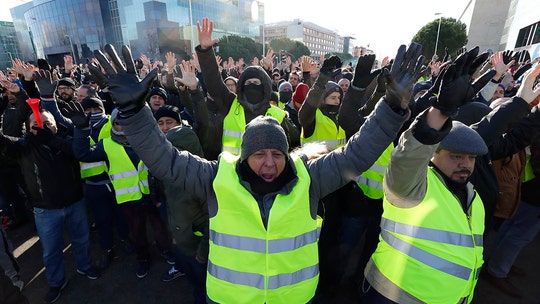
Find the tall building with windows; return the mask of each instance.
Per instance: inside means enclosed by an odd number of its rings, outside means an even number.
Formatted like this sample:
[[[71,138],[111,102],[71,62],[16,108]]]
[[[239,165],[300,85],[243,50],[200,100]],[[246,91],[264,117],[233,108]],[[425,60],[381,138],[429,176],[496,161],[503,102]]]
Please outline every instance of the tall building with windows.
[[[341,36],[336,32],[322,27],[310,22],[306,22],[299,19],[296,19],[292,21],[285,21],[267,24],[264,25],[264,35],[263,35],[265,43],[269,43],[272,39],[285,38],[301,42],[309,49],[313,58],[318,58],[322,55],[334,52],[344,52],[344,44],[345,38]]]
[[[20,58],[21,54],[18,46],[16,34],[13,22],[0,21],[0,68],[4,69],[12,66],[11,61],[14,58]]]
[[[532,59],[536,58],[540,56],[540,15],[537,13],[540,8],[540,3],[536,0],[475,0],[474,7],[468,34],[468,49],[478,45],[481,51],[489,49],[496,51],[513,50],[518,51],[527,49]]]
[[[93,50],[100,49],[109,42],[119,49],[123,44],[130,45],[135,58],[143,54],[151,58],[164,60],[164,55],[170,50],[181,57],[190,54],[198,43],[196,23],[204,17],[214,20],[214,37],[234,34],[254,38],[258,37],[264,16],[264,4],[251,0],[165,0],[161,1],[143,0],[35,0],[11,9],[17,33],[27,39],[19,39],[27,50],[32,50],[35,58],[46,58],[53,64],[63,64],[63,55],[73,54],[77,63],[85,63],[92,55]],[[252,6],[257,6],[257,20],[253,19]]]

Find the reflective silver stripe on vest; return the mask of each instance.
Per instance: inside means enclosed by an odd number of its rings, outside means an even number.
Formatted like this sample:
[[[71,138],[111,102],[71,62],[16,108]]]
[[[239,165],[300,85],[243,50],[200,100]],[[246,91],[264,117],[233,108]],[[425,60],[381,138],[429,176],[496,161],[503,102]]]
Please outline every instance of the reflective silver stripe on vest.
[[[228,152],[234,155],[239,155],[240,153],[240,148],[229,147],[227,146],[222,146],[222,151],[224,152]]]
[[[136,192],[140,192],[140,190],[139,186],[131,186],[133,187],[128,187],[115,190],[116,195],[120,195],[132,193]]]
[[[265,279],[263,275],[251,273],[237,271],[218,266],[214,264],[209,260],[208,263],[208,273],[213,276],[221,280],[229,282],[235,284],[249,286],[260,289],[260,290],[264,290]]]
[[[352,179],[358,183],[365,185],[370,188],[379,190],[383,190],[383,187],[382,182],[374,181],[376,180],[369,179],[363,176],[358,176]]]
[[[227,234],[219,233],[214,230],[210,230],[209,234],[209,238],[217,245],[240,250],[253,252],[266,253],[266,241],[262,239],[253,238],[249,237],[244,237]]]
[[[374,171],[383,174],[385,174],[387,167],[376,163],[374,163],[368,170]]]
[[[144,171],[146,170],[147,172],[148,168],[143,162],[143,164],[139,166],[139,171]]]
[[[380,226],[382,230],[385,230],[399,234],[420,239],[461,246],[474,248],[475,244],[482,247],[483,241],[483,235],[474,235],[474,239],[468,234],[463,234],[440,230],[410,225],[393,221],[382,217]]]
[[[319,271],[318,265],[314,265],[299,270],[293,273],[279,274],[274,276],[270,276],[268,282],[268,290],[276,289],[285,286],[293,285],[306,280],[316,277]]]
[[[266,242],[264,239],[260,239],[249,237],[238,236],[216,232],[215,230],[210,230],[210,240],[217,245],[240,250],[262,253],[266,253]],[[290,238],[268,241],[268,253],[272,254],[277,253],[291,251],[304,246],[317,242],[319,231],[318,229],[314,229],[313,231],[307,232],[299,236]]]
[[[313,229],[315,230],[310,231],[298,236],[290,238],[275,240],[270,240],[268,243],[268,253],[272,254],[273,253],[277,253],[282,252],[291,251],[304,246],[317,242],[318,233],[317,229]]]
[[[100,161],[96,162],[82,163],[80,166],[81,170],[85,170],[101,166],[107,164],[103,161]]]
[[[111,181],[123,178],[125,178],[138,175],[138,171],[136,170],[129,170],[131,171],[127,171],[114,174],[110,175],[110,177]]]
[[[208,264],[208,273],[221,280],[240,285],[248,286],[264,290],[265,286],[264,276],[259,274],[250,273],[237,271],[218,266],[209,261]],[[318,265],[313,265],[292,273],[286,274],[280,274],[268,277],[268,289],[276,289],[285,286],[289,286],[316,277],[318,273]]]
[[[223,130],[223,135],[226,136],[237,138],[242,138],[243,132],[241,132],[230,130]]]
[[[149,184],[148,180],[142,180],[144,181],[139,181],[139,185],[143,187],[148,187],[149,185]]]
[[[381,234],[382,239],[395,249],[433,268],[445,273],[464,280],[468,280],[472,271],[471,269],[446,260],[424,250],[414,246],[394,236],[390,233],[382,229]]]

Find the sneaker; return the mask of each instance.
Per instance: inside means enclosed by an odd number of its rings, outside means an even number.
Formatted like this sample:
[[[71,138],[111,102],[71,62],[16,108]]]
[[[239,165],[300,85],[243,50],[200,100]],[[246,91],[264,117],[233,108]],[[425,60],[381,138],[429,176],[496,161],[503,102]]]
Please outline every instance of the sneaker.
[[[170,265],[174,265],[176,264],[176,260],[175,258],[169,250],[168,250],[161,252],[161,256],[166,259],[166,262]]]
[[[98,278],[99,278],[100,275],[98,270],[96,268],[92,267],[91,267],[86,270],[80,270],[78,269],[76,270],[78,274],[85,276],[89,279],[94,280]]]
[[[147,276],[149,269],[149,262],[145,261],[141,261],[138,266],[136,274],[138,278],[143,278]]]
[[[56,302],[59,298],[61,294],[61,292],[65,287],[67,284],[68,280],[66,279],[64,283],[60,286],[56,287],[50,287],[50,288],[45,297],[45,302],[48,303],[52,303]]]
[[[114,253],[111,248],[108,251],[104,252],[102,257],[100,261],[99,262],[98,266],[100,269],[104,269],[108,268],[110,264],[114,258]]]
[[[186,274],[174,267],[176,266],[172,266],[169,270],[162,275],[162,281],[164,282],[168,282],[173,280]]]

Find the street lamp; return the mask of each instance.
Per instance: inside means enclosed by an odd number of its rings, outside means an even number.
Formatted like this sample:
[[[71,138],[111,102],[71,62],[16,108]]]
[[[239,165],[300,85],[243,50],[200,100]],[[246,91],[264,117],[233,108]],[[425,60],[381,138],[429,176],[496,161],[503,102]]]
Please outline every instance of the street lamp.
[[[259,1],[253,1],[251,7],[251,21],[256,23],[259,19],[259,10],[262,5],[263,7],[263,4],[258,2]],[[262,41],[262,56],[266,56],[265,47],[265,29],[264,20],[262,20],[262,25],[261,23],[262,31],[261,35]]]
[[[70,36],[69,35],[65,35],[65,39],[66,37],[69,41],[72,55],[73,61],[73,62],[76,66],[77,64],[74,51],[73,44]]]
[[[129,30],[127,26],[128,25],[121,25],[121,29],[124,29],[125,27],[126,33],[125,38],[127,39],[127,43],[131,51],[131,47],[129,34]],[[124,34],[122,30],[122,35],[124,39]]]
[[[438,59],[437,52],[438,45],[440,30],[442,15],[442,13],[435,13],[435,16],[440,16],[439,19],[437,34],[435,47],[435,51],[433,57],[434,61],[435,61],[437,57]]]

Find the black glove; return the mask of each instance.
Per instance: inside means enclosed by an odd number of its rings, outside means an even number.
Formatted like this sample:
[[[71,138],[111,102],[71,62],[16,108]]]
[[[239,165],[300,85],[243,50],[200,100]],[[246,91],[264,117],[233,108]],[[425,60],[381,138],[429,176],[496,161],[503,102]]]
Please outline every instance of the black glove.
[[[439,109],[443,115],[450,117],[454,116],[457,112],[460,106],[472,100],[475,95],[475,89],[471,83],[472,75],[470,73],[476,70],[474,67],[482,63],[478,63],[484,55],[477,56],[480,48],[476,47],[469,51],[458,56],[454,63],[444,70],[437,100],[433,103],[433,107]]]
[[[47,70],[41,70],[38,72],[34,72],[34,78],[35,82],[38,87],[40,94],[41,97],[46,98],[53,98],[56,87],[52,82],[51,72]]]
[[[103,48],[111,60],[110,62],[106,57],[103,52],[96,50],[94,54],[101,66],[105,70],[104,74],[97,65],[93,63],[88,66],[93,75],[102,79],[106,78],[107,82],[108,92],[112,95],[114,102],[120,113],[125,117],[132,115],[136,113],[145,106],[146,98],[150,91],[153,83],[157,76],[157,68],[150,71],[141,82],[138,78],[130,49],[126,45],[122,46],[122,53],[126,66],[123,65],[116,51],[112,45],[108,44]],[[112,67],[111,63],[115,66],[116,70]]]
[[[364,55],[359,57],[356,65],[355,70],[354,76],[352,82],[353,86],[360,89],[365,89],[373,80],[376,77],[380,74],[381,70],[371,71],[376,57],[373,53],[368,55]]]
[[[514,80],[518,80],[524,73],[532,67],[532,65],[531,63],[528,63],[520,65],[517,69],[516,69],[512,75],[514,79]]]
[[[385,100],[393,110],[407,110],[410,102],[411,102],[413,90],[412,91],[413,85],[419,77],[420,73],[425,57],[421,55],[422,45],[412,42],[407,49],[405,45],[400,46],[390,71],[386,68],[384,68],[382,73],[386,82],[386,87]]]
[[[54,135],[50,129],[45,125],[44,124],[43,128],[38,128],[40,127],[34,126],[33,125],[32,129],[37,131],[36,135],[31,134],[31,138],[32,138],[39,144],[46,144],[51,141],[54,137]]]
[[[61,110],[63,115],[71,120],[74,126],[79,129],[83,129],[89,127],[89,124],[91,113],[85,114],[81,103],[75,101],[71,101],[66,103],[65,107]]]
[[[510,50],[506,50],[502,53],[503,57],[503,61],[505,65],[509,64],[512,59],[513,61],[513,52]]]
[[[340,58],[334,55],[324,61],[322,66],[320,70],[320,73],[327,76],[333,80],[341,71],[340,69],[342,65],[342,62]]]

